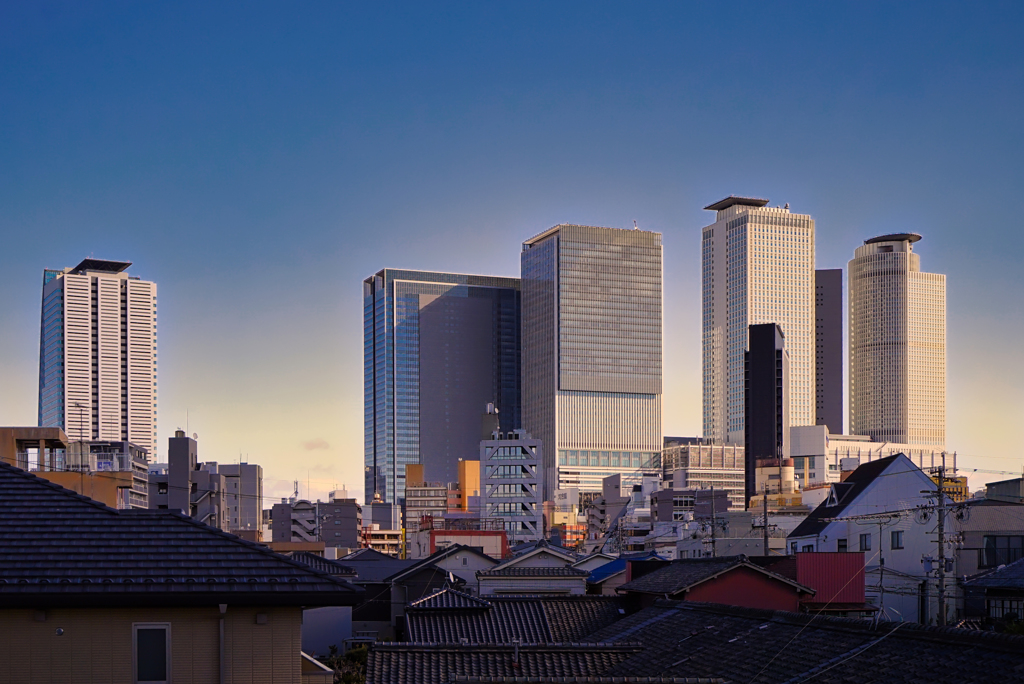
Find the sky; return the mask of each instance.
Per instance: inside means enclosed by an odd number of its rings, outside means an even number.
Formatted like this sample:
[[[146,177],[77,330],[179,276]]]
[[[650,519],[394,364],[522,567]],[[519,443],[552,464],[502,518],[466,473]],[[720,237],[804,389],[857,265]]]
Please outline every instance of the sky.
[[[129,273],[158,283],[159,441],[163,449],[176,427],[198,433],[201,460],[262,464],[267,494],[321,497],[336,486],[362,497],[362,278],[384,267],[518,276],[522,241],[561,222],[651,229],[663,233],[665,324],[664,433],[700,435],[700,228],[714,219],[701,207],[732,194],[767,198],[815,218],[817,267],[843,268],[864,239],[888,232],[919,232],[922,269],[948,275],[948,444],[962,466],[1006,473],[972,473],[971,486],[1021,473],[1020,426],[1024,420],[1024,268],[1024,40],[1024,5],[1017,3],[743,3],[0,3],[0,425],[35,425],[42,269],[73,266],[86,256],[134,262]]]

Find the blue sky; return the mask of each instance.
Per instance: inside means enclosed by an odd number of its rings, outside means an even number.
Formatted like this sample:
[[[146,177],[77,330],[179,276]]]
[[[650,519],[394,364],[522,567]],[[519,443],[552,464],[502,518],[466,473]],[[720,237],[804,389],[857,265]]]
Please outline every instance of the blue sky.
[[[0,16],[0,425],[35,423],[41,269],[74,265],[84,256],[133,260],[132,273],[159,283],[160,442],[178,425],[199,433],[201,458],[231,462],[241,454],[265,466],[268,493],[287,493],[296,478],[321,497],[335,483],[359,492],[362,464],[361,278],[385,266],[517,275],[520,242],[558,222],[641,227],[665,234],[666,434],[700,433],[699,229],[712,219],[701,207],[731,193],[761,196],[816,218],[818,267],[843,268],[862,239],[886,232],[920,231],[923,269],[947,274],[949,358],[948,442],[971,467],[1020,472],[1016,433],[1024,415],[1022,231],[1024,48],[1021,4],[860,3],[726,3],[186,4],[2,4]]]

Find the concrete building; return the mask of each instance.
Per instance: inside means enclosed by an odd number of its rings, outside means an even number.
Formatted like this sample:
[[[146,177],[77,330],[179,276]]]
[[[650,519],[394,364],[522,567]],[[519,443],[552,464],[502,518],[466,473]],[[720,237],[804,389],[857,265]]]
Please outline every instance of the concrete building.
[[[43,272],[38,408],[39,427],[58,427],[64,430],[72,442],[87,441],[130,442],[143,448],[154,461],[157,455],[157,381],[156,284],[129,275],[126,270],[132,263],[87,258],[74,267],[61,270],[47,269]]]
[[[225,477],[225,504],[228,529],[233,532],[242,531],[260,531],[263,492],[262,486],[263,474],[261,466],[247,463],[231,464],[219,464],[215,462],[206,462],[200,465],[202,469]]]
[[[477,452],[479,439],[479,408],[491,402],[499,409],[502,430],[520,427],[520,279],[385,269],[364,280],[364,454],[366,503],[372,502],[377,493],[383,502],[402,503],[408,464],[423,464],[431,478],[448,483],[456,480],[458,459]]]
[[[485,518],[501,520],[510,544],[538,541],[543,537],[542,500],[541,496],[543,451],[541,441],[521,429],[504,434],[498,432],[492,433],[491,438],[480,442],[480,459],[478,463],[478,474],[482,468],[482,514]]]
[[[672,487],[677,490],[692,489],[709,489],[713,487],[726,492],[733,508],[742,509],[746,506],[745,491],[745,450],[743,446],[731,445],[693,444],[666,446],[662,453],[661,462],[664,479],[672,482]]]
[[[748,502],[758,492],[755,469],[762,460],[776,461],[789,458],[790,400],[790,360],[783,331],[776,323],[749,325],[749,349],[744,355],[745,496]]]
[[[832,432],[841,434],[844,428],[843,373],[843,315],[842,306],[843,274],[842,269],[817,269],[815,273],[815,425],[827,425]]]
[[[791,426],[790,431],[791,448],[790,453],[794,460],[796,476],[803,489],[840,480],[842,472],[856,469],[860,464],[898,454],[905,454],[918,468],[927,469],[942,465],[945,457],[945,466],[956,469],[957,453],[945,453],[940,449],[897,443],[872,441],[870,437],[861,435],[830,434],[827,425]]]
[[[198,448],[196,439],[187,436],[179,428],[168,441],[168,462],[149,465],[149,509],[167,509],[181,512],[201,522],[223,530],[229,530],[226,478],[218,473],[202,469],[198,457]]]
[[[328,502],[285,499],[271,507],[271,540],[273,544],[322,542],[327,547],[354,549],[361,545],[363,530],[362,508],[355,499],[333,497]]]
[[[920,235],[905,232],[872,238],[856,249],[855,256],[849,263],[849,365],[850,433],[870,436],[875,442],[890,442],[941,449],[945,448],[946,396],[946,314],[945,275],[921,272],[920,256],[913,251],[913,245],[921,239]]]
[[[523,300],[522,356],[523,428],[544,444],[543,498],[548,501],[556,489],[576,488],[582,492],[600,492],[603,478],[614,473],[654,468],[661,448],[662,338],[662,250],[660,233],[562,224],[524,241],[521,256]]]
[[[703,383],[703,436],[707,442],[737,444],[744,443],[744,354],[748,348],[748,325],[777,322],[785,336],[791,364],[789,397],[791,425],[807,425],[815,423],[815,241],[815,222],[809,215],[791,214],[788,207],[767,207],[768,200],[732,196],[704,208],[716,212],[716,221],[702,229]]]

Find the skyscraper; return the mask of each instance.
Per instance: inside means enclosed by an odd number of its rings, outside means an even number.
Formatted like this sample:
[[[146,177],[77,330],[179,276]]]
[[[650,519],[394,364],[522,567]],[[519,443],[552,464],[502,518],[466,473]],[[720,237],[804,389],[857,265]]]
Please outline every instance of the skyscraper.
[[[521,257],[523,292],[523,428],[543,441],[544,501],[551,500],[555,489],[572,487],[585,492],[600,492],[603,476],[657,466],[661,447],[662,337],[662,258],[661,235],[655,232],[560,224],[524,242]]]
[[[789,433],[790,421],[788,401],[789,361],[784,335],[778,324],[752,324],[749,328],[749,349],[745,355],[745,494],[747,503],[756,493],[756,467],[759,460],[789,458]]]
[[[377,492],[385,502],[398,503],[404,498],[405,465],[423,464],[427,480],[446,482],[456,481],[458,459],[474,459],[479,451],[481,409],[491,402],[497,407],[502,432],[520,427],[520,302],[519,279],[444,273],[385,269],[364,280],[364,438],[365,498],[369,503]]]
[[[748,325],[759,323],[777,323],[783,331],[790,360],[790,415],[793,426],[815,423],[814,221],[810,216],[790,213],[788,204],[783,208],[767,206],[768,200],[732,196],[704,208],[717,212],[716,222],[702,229],[703,369],[703,438],[719,443],[744,444],[744,354],[747,349]]]
[[[73,442],[96,440],[129,441],[147,450],[152,462],[157,455],[157,383],[156,285],[125,273],[131,263],[87,258],[75,267],[61,270],[43,270],[38,419],[40,427],[61,427]]]
[[[842,434],[844,429],[843,390],[842,283],[842,269],[815,270],[815,425],[827,425],[832,434]]]
[[[922,239],[919,234],[905,233],[886,235],[866,240],[849,263],[849,365],[850,429],[852,434],[870,436],[875,442],[891,442],[945,448],[946,354],[945,275],[920,272],[920,256],[913,252],[913,244]]]

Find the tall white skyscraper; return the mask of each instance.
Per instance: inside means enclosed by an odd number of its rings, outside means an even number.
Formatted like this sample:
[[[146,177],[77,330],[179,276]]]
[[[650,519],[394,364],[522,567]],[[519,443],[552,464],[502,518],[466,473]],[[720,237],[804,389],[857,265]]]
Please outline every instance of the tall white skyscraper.
[[[87,258],[75,267],[61,270],[43,270],[38,420],[41,427],[61,427],[72,441],[106,440],[131,442],[147,450],[152,461],[157,455],[156,316],[156,285],[125,273],[131,263]]]
[[[661,420],[662,366],[662,258],[661,235],[655,232],[560,224],[524,242],[522,254],[522,378],[523,428],[542,441],[545,500],[551,500],[555,488],[576,488],[584,492],[600,492],[603,477],[616,473],[634,473],[657,467],[662,445]]]
[[[869,436],[875,441],[944,448],[946,411],[946,320],[945,275],[920,272],[920,256],[913,252],[913,244],[921,239],[921,235],[907,233],[886,235],[870,239],[856,249],[854,258],[849,263],[849,364],[850,430],[852,434]]]
[[[702,323],[703,425],[704,437],[717,443],[744,444],[744,354],[748,347],[748,325],[776,322],[782,329],[789,354],[790,418],[791,425],[812,425],[815,421],[815,222],[809,215],[792,214],[788,207],[767,207],[768,200],[731,196],[704,209],[718,212],[714,223],[702,229]]]

